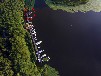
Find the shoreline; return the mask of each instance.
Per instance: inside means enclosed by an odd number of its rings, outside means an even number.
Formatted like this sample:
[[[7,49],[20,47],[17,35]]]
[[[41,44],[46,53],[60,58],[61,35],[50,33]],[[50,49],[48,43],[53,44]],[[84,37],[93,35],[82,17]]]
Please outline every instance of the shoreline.
[[[73,7],[75,6],[68,6],[64,5],[66,6],[53,4],[50,2],[48,1],[50,0],[47,0],[45,1],[48,6],[54,10],[60,10],[60,9],[64,11],[74,13],[79,11],[82,12],[87,13],[85,12],[92,11],[97,12],[101,12],[101,7],[100,9],[101,5],[101,1],[99,0],[93,1],[95,0],[89,0],[89,2],[85,3],[87,4],[77,6]]]

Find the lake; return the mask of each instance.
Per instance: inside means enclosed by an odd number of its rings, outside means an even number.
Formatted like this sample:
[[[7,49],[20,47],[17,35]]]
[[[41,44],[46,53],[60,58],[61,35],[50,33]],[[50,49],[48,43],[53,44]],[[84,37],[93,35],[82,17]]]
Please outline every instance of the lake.
[[[41,46],[50,57],[51,58],[49,62],[47,63],[58,70],[60,74],[60,76],[101,76],[101,12],[97,13],[92,11],[90,11],[86,13],[79,12],[75,13],[68,13],[64,11],[60,10],[54,11],[44,4],[41,4],[39,7],[37,4],[36,11],[37,9],[36,15],[37,13],[37,16],[35,20],[36,29],[38,40],[42,40],[43,42]],[[40,7],[42,6],[41,5],[44,5],[44,7]],[[36,0],[39,1],[41,0]]]

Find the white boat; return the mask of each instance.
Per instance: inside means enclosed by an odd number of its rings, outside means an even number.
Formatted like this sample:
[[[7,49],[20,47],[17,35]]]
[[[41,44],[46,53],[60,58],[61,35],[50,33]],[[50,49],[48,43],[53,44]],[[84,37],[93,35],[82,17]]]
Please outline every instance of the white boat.
[[[38,45],[42,43],[42,41],[40,41],[35,44]]]
[[[42,58],[46,56],[47,55],[45,54],[40,57]]]

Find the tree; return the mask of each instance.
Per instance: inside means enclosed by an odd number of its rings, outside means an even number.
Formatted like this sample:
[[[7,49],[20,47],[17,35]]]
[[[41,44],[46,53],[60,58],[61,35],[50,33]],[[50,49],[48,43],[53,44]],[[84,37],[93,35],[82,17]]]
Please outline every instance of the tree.
[[[38,73],[38,69],[37,68],[35,64],[35,62],[31,62],[31,50],[30,52],[27,44],[27,40],[26,42],[25,37],[28,37],[29,38],[27,34],[26,36],[27,31],[23,28],[23,23],[22,25],[23,19],[23,12],[22,10],[24,5],[23,2],[16,0],[7,0],[0,6],[2,10],[3,9],[4,9],[4,13],[2,14],[0,14],[1,15],[0,17],[3,16],[5,17],[1,18],[0,23],[0,48],[1,56],[0,58],[2,58],[0,62],[1,63],[1,67],[2,67],[6,68],[6,66],[7,65],[9,66],[7,66],[8,68],[7,69],[3,69],[1,68],[1,75],[5,75],[3,72],[5,71],[6,75],[7,76],[10,74],[10,76],[14,76],[18,75],[21,76],[25,75],[23,76],[30,76],[28,75],[33,76],[33,75],[38,76],[34,74]],[[3,35],[5,34],[5,36],[3,39]],[[37,69],[35,72],[34,69],[35,68]],[[6,61],[4,60],[5,58],[6,60]],[[5,63],[6,65],[3,65]],[[11,69],[8,69],[9,67]],[[33,57],[35,57],[34,55]],[[9,71],[9,74],[8,73]]]
[[[34,48],[32,44],[31,38],[29,32],[24,29],[23,26],[23,21],[24,23],[23,17],[23,13],[22,9],[24,8],[24,4],[23,0],[5,0],[5,2],[4,3],[0,5],[0,9],[4,9],[3,10],[2,14],[0,14],[0,76],[41,76],[41,74],[40,69],[36,66],[35,61],[36,61],[36,57]]]
[[[56,70],[56,69],[49,66],[50,65],[45,64],[40,70],[41,74],[41,76],[59,76],[59,72],[57,71]],[[39,68],[40,68],[40,67],[39,66]]]
[[[53,4],[57,4],[70,6],[77,6],[82,4],[86,4],[89,0],[51,0]]]

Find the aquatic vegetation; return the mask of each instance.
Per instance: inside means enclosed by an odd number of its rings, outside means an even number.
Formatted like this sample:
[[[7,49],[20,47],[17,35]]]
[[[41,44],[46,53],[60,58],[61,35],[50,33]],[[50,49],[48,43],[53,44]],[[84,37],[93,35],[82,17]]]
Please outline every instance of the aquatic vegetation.
[[[76,6],[70,6],[58,4],[51,3],[53,2],[49,0],[46,0],[46,4],[51,8],[54,10],[57,10],[62,9],[64,11],[71,12],[72,13],[80,11],[85,13],[86,12],[91,10],[96,12],[100,12],[101,10],[101,0],[95,0],[97,1],[93,0],[90,0],[85,4],[80,5]]]

